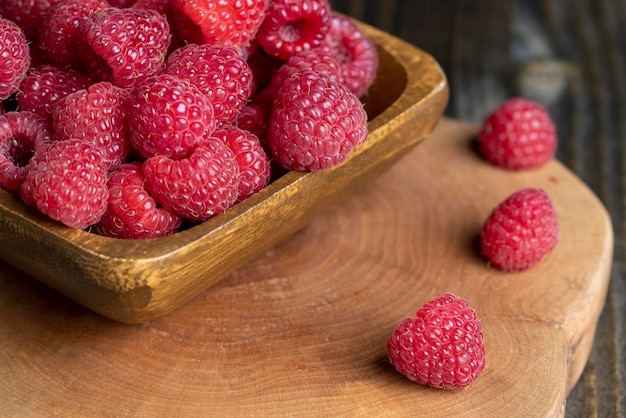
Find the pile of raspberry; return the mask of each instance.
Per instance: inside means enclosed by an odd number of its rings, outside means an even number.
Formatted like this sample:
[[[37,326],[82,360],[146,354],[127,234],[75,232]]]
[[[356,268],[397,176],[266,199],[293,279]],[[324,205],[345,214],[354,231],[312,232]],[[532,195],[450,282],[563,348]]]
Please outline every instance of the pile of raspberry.
[[[326,0],[35,0],[1,0],[0,13],[0,187],[63,225],[126,240],[161,237],[216,216],[262,189],[283,170],[326,170],[342,163],[367,137],[367,116],[360,98],[372,84],[379,64],[375,45],[350,18],[333,12]]]

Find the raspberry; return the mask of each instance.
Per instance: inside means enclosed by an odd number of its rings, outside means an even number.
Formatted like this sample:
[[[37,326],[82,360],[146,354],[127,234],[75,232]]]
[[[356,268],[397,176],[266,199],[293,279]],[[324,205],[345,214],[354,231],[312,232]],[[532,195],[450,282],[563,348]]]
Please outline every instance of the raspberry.
[[[101,152],[92,144],[76,139],[62,141],[55,141],[37,151],[30,160],[26,168],[26,175],[20,187],[20,195],[26,203],[36,206],[41,212],[71,228],[84,229],[93,224],[97,223],[106,209],[108,197],[107,180],[107,171],[103,161]]]
[[[226,125],[217,129],[212,136],[219,139],[229,147],[235,155],[236,160],[239,167],[239,177],[238,196],[236,202],[239,202],[254,194],[264,188],[269,182],[271,174],[271,166],[269,158],[257,136],[249,132],[232,125]]]
[[[82,20],[77,29],[77,39],[76,46],[85,67],[96,81],[108,81],[118,86],[126,88],[132,88],[149,76],[161,72],[170,41],[170,34],[169,25],[165,17],[155,10],[145,9],[120,9],[111,7],[95,13]]]
[[[53,108],[57,101],[70,94],[76,91],[87,87],[90,84],[88,78],[81,73],[71,69],[63,69],[49,65],[44,65],[31,69],[22,84],[16,96],[20,109],[34,112],[45,117],[51,117]]]
[[[155,201],[144,188],[145,179],[142,172],[140,163],[128,163],[121,166],[110,173],[108,181],[109,197],[107,209],[94,229],[95,232],[101,235],[126,239],[143,239],[167,236],[175,232],[181,224],[181,218],[165,209],[158,207]]]
[[[9,20],[0,17],[0,101],[5,100],[15,93],[25,77],[31,62],[30,51],[25,35],[21,28],[15,23]]]
[[[143,156],[147,158],[158,155],[179,159],[186,157],[214,131],[216,124],[214,117],[213,108],[207,97],[195,86],[175,76],[167,74],[161,74],[150,78],[133,90],[132,94],[128,120],[130,129],[130,137],[133,147]]]
[[[168,209],[182,217],[195,221],[202,221],[223,212],[234,204],[237,198],[239,173],[238,165],[234,154],[227,145],[215,138],[208,138],[203,145],[197,148],[188,158],[176,161],[161,155],[147,159],[143,164],[142,168],[146,181],[146,188],[154,199]]]
[[[246,47],[256,35],[258,28],[265,17],[265,13],[270,0],[249,0],[245,1],[233,0],[172,0],[171,13],[173,24],[175,31],[179,38],[188,43],[218,45],[229,46],[238,49]]]
[[[131,150],[131,146],[126,121],[126,116],[129,97],[129,92],[108,82],[98,82],[85,89],[79,90],[58,101],[54,109],[52,117],[55,139],[62,140],[74,138],[92,142],[103,150],[104,161],[109,170],[115,169],[125,162]]]
[[[331,16],[331,21],[330,28],[325,40],[325,44],[331,47],[341,64],[341,73],[344,84],[355,94],[360,97],[364,94],[374,81],[378,67],[378,53],[373,42],[349,17],[334,13]]]
[[[269,146],[267,143],[267,121],[264,113],[260,106],[253,103],[248,103],[242,110],[233,124],[240,128],[248,131],[256,135],[260,142],[266,150],[269,150]]]
[[[418,309],[414,318],[407,318],[399,324],[387,341],[387,351],[391,364],[403,375],[413,381],[436,388],[450,390],[466,387],[480,377],[485,367],[485,350],[482,328],[475,312],[469,305],[467,301],[450,293],[446,293],[431,300]]]
[[[21,27],[26,36],[31,40],[35,40],[49,8],[58,3],[61,0],[2,0],[0,3],[0,15],[14,22]]]
[[[48,61],[61,67],[70,67],[76,69],[81,68],[81,59],[75,47],[75,41],[77,28],[81,20],[87,17],[94,12],[109,7],[109,3],[105,0],[60,0],[59,3],[51,7],[48,11],[42,24],[38,37],[37,43],[41,51],[44,52]]]
[[[108,0],[110,4],[112,7],[123,8],[128,8],[132,6],[137,3],[138,0]]]
[[[554,158],[557,146],[557,134],[554,124],[546,110],[539,104],[523,98],[514,97],[506,101],[496,108],[485,120],[478,135],[481,154],[489,161],[497,166],[514,170],[519,170],[539,167]]]
[[[279,90],[268,127],[268,139],[274,159],[285,168],[295,170],[320,170],[332,168],[346,160],[356,146],[364,142],[367,137],[367,115],[362,104],[356,96],[343,85],[336,81],[310,70],[302,70],[292,75]]]
[[[6,113],[0,116],[0,188],[11,191],[17,191],[25,176],[25,167],[35,150],[47,145],[52,139],[52,135],[48,121],[43,117],[28,111]]]
[[[242,110],[251,94],[252,84],[252,72],[246,61],[241,57],[234,48],[219,46],[189,44],[174,51],[167,59],[165,67],[165,73],[174,75],[193,84],[203,93],[207,96],[213,106],[215,119],[222,122],[232,122]]]
[[[252,51],[247,56],[247,62],[253,74],[253,94],[254,94],[269,84],[273,76],[284,63],[285,61],[269,55],[259,47],[255,39],[255,46]]]
[[[270,55],[285,60],[297,53],[320,46],[324,40],[329,29],[331,12],[328,0],[273,0],[270,5],[265,18],[257,34],[257,40],[260,46]]]
[[[560,228],[556,211],[548,194],[543,189],[530,188],[520,190],[508,197],[494,209],[484,224],[481,236],[481,247],[483,253],[493,266],[504,271],[520,271],[525,270],[535,265],[556,247],[559,238]]]
[[[267,103],[268,108],[275,101],[278,91],[288,78],[298,71],[308,69],[338,81],[339,83],[343,83],[341,72],[340,64],[330,48],[319,47],[309,50],[303,51],[292,56],[283,64],[272,78],[269,85],[263,93],[263,98]]]

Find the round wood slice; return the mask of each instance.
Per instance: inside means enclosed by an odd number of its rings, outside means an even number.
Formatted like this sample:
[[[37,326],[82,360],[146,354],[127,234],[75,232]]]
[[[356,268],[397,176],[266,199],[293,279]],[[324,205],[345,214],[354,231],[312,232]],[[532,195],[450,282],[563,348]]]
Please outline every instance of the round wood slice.
[[[474,142],[476,127],[444,119],[432,136],[376,181],[325,213],[295,235],[165,317],[138,325],[120,324],[96,315],[4,263],[0,264],[0,416],[277,416],[466,416],[523,417],[563,415],[566,396],[585,366],[607,290],[613,243],[612,227],[604,207],[585,185],[557,161],[532,172],[509,172],[489,165],[476,154]],[[397,324],[429,299],[449,291],[467,299],[483,323],[487,352],[487,369],[480,379],[462,391],[441,391],[412,383],[389,366],[384,343]],[[561,241],[555,250],[537,266],[523,273],[503,273],[492,268],[479,256],[476,243],[483,223],[493,207],[517,189],[531,187],[544,187],[554,200],[562,227]]]

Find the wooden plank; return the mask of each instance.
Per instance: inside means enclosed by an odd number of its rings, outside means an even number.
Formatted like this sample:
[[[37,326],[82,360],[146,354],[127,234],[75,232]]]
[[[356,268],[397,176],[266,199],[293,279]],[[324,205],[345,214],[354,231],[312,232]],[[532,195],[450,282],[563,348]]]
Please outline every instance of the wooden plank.
[[[608,283],[612,244],[611,224],[601,203],[577,178],[556,161],[539,170],[513,173],[488,165],[476,154],[472,145],[476,127],[444,119],[434,134],[381,177],[340,205],[324,213],[297,234],[163,318],[135,325],[121,324],[103,318],[79,306],[5,264],[0,264],[0,416],[58,415],[65,416],[281,415],[286,416],[563,416],[566,396],[587,360]],[[467,298],[483,322],[487,351],[487,370],[478,381],[460,392],[437,391],[411,382],[394,371],[386,359],[385,342],[395,326],[423,302],[448,290]],[[562,226],[561,243],[549,257],[527,272],[512,274],[493,270],[477,253],[474,244],[483,222],[493,206],[517,188],[530,186],[545,188],[554,200]]]

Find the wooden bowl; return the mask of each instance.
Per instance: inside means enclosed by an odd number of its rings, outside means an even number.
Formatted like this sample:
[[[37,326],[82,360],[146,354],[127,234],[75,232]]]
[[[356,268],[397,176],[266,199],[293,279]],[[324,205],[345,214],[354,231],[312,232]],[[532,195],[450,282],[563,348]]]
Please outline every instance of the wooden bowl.
[[[121,322],[136,323],[153,319],[166,314],[251,260],[257,257],[304,226],[317,214],[388,168],[403,155],[431,133],[445,109],[449,93],[445,76],[434,59],[419,49],[370,26],[362,25],[363,30],[377,45],[380,63],[377,77],[369,92],[362,98],[369,115],[369,139],[357,148],[345,163],[328,171],[316,172],[290,171],[274,181],[263,190],[214,218],[168,237],[146,240],[124,240],[105,237],[81,230],[70,229],[45,217],[4,191],[0,191],[0,257],[15,266],[88,308],[104,316]]]

